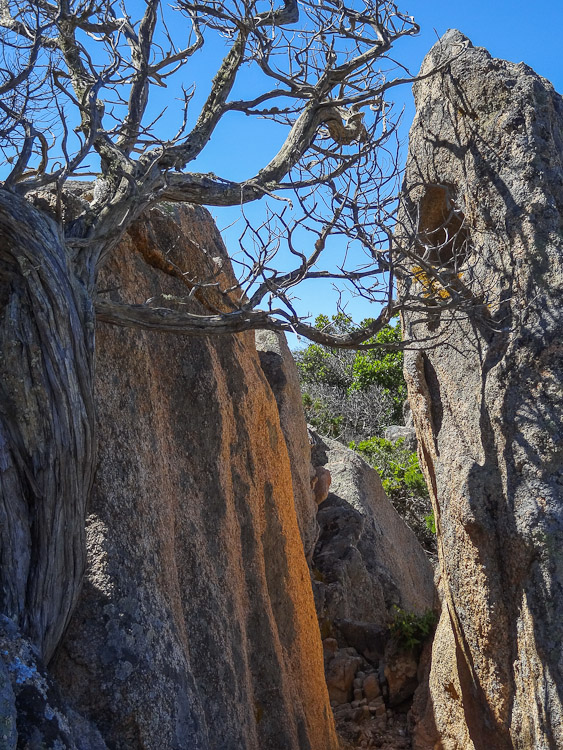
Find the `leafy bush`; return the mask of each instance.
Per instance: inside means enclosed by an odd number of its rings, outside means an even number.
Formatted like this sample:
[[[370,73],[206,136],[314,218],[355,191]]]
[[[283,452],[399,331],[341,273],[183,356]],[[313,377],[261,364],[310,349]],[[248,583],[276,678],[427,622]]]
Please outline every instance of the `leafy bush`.
[[[406,397],[406,388],[402,374],[403,362],[403,352],[381,348],[359,351],[333,349],[316,344],[310,344],[306,349],[293,352],[303,384],[322,384],[338,388],[349,393],[365,391],[377,386],[386,398],[391,400],[393,405],[389,423],[402,421],[402,405]],[[315,327],[333,333],[344,333],[352,330],[352,326],[346,316],[340,313],[329,318],[323,315],[318,316],[315,321]],[[391,345],[399,343],[401,339],[400,322],[383,328],[370,342]],[[361,325],[367,325],[371,319],[365,319]]]
[[[363,390],[373,385],[378,385],[393,400],[393,411],[391,417],[394,423],[401,423],[403,405],[407,395],[406,386],[403,375],[403,352],[383,349],[356,352],[353,364],[353,379],[351,388],[355,390]],[[394,326],[388,325],[377,334],[374,340],[382,344],[398,344],[401,340],[401,332],[400,325],[398,321]]]
[[[311,425],[321,434],[337,439],[340,437],[342,431],[343,415],[338,413],[342,409],[333,410],[325,398],[319,397],[314,398],[310,392],[304,392],[302,397],[307,423]]]
[[[337,439],[346,444],[355,440],[362,440],[365,436],[382,431],[389,422],[393,407],[391,399],[376,385],[364,391],[349,392],[334,386],[318,383],[303,384],[303,403],[307,421],[321,434]]]
[[[421,615],[410,613],[396,606],[394,608],[395,612],[393,620],[390,625],[390,630],[399,647],[406,650],[410,650],[419,646],[424,642],[433,631],[437,623],[437,615],[431,610],[427,610]]]
[[[394,443],[381,437],[372,437],[357,444],[353,442],[349,446],[358,452],[380,475],[384,489],[397,511],[413,530],[423,546],[428,552],[435,553],[435,533],[427,519],[433,517],[429,495],[425,480],[419,465],[417,454],[404,447],[404,439],[399,439]]]
[[[395,443],[384,438],[373,437],[361,442],[357,445],[351,443],[350,447],[359,453],[377,470],[381,477],[383,486],[386,492],[390,497],[407,490],[420,495],[428,496],[428,490],[418,462],[417,454],[408,450],[404,446],[404,439],[400,438]]]
[[[435,515],[433,509],[424,519],[427,527],[429,531],[433,534],[437,534],[436,525],[436,520]]]

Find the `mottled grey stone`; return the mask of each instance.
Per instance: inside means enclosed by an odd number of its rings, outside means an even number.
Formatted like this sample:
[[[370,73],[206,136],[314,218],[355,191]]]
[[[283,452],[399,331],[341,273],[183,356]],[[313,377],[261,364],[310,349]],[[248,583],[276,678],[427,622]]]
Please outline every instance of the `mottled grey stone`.
[[[332,474],[332,482],[328,498],[319,508],[317,516],[321,530],[313,559],[314,589],[319,619],[329,625],[342,625],[341,635],[366,656],[374,661],[382,652],[381,631],[388,625],[395,604],[411,612],[421,613],[433,607],[435,595],[432,566],[413,533],[399,516],[386,496],[378,474],[357,454],[336,441],[312,433],[314,441],[314,461],[323,464]]]
[[[37,647],[20,633],[12,620],[0,614],[0,749],[5,750],[39,750],[43,748],[52,748],[56,750],[107,750],[107,747],[95,725],[72,709],[60,693],[58,687],[40,660]]]
[[[413,427],[397,425],[391,425],[386,428],[384,435],[384,438],[394,443],[401,438],[404,442],[404,447],[412,452],[416,451],[417,447],[416,433]]]
[[[438,311],[424,324],[419,313],[404,316],[405,337],[420,342],[418,349],[405,354],[405,370],[422,465],[437,507],[436,520],[444,608],[434,643],[428,708],[417,746],[424,749],[437,740],[445,750],[493,747],[503,750],[563,747],[563,617],[563,365],[563,100],[546,81],[525,65],[496,60],[457,31],[449,31],[432,49],[422,66],[423,74],[449,58],[451,64],[414,85],[417,114],[412,125],[401,222],[427,241],[447,218],[452,205],[463,219],[463,253],[443,259],[479,301],[467,318]],[[416,281],[404,282],[403,291],[415,289]]]
[[[6,750],[15,750],[17,742],[17,714],[15,697],[9,672],[3,655],[0,661],[0,746]]]
[[[316,519],[317,505],[313,497],[311,486],[311,452],[297,369],[283,332],[257,331],[255,336],[256,346],[262,367],[275,397],[279,412],[281,425],[290,459],[295,507],[301,535],[307,560],[311,559],[319,531]]]

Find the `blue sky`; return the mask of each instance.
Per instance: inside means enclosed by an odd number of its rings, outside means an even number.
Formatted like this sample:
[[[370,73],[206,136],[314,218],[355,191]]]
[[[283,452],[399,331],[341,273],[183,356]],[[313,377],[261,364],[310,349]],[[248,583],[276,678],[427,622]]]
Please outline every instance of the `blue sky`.
[[[436,40],[449,28],[457,28],[469,38],[475,46],[485,47],[493,56],[517,63],[524,62],[550,81],[559,93],[563,93],[563,42],[561,28],[563,17],[563,3],[559,0],[537,0],[533,3],[520,1],[498,0],[410,0],[400,6],[411,14],[422,28],[418,37],[405,40],[397,50],[399,58],[415,71],[420,67],[423,57]],[[408,108],[405,119],[412,120],[412,109]],[[409,95],[408,102],[413,102]]]
[[[538,0],[534,3],[503,0],[473,0],[469,2],[461,0],[408,0],[399,6],[413,15],[422,28],[418,37],[404,39],[395,49],[396,57],[416,74],[424,56],[437,39],[449,28],[457,28],[470,38],[474,45],[486,47],[492,55],[518,63],[522,61],[550,80],[559,92],[563,92],[563,75],[561,29],[563,6],[560,0]],[[268,138],[260,140],[260,122],[251,124],[256,128],[248,141],[238,141],[235,146],[232,139],[236,130],[229,124],[215,134],[201,169],[209,169],[225,177],[241,179],[251,176],[253,167],[259,168],[272,153],[274,145]],[[325,287],[318,290],[307,287],[301,299],[301,309],[313,314],[334,312],[336,295]],[[406,147],[408,131],[414,112],[410,87],[406,87],[394,96],[399,106],[405,109],[401,134]],[[350,303],[349,311],[356,317],[365,317],[376,312],[364,303],[360,301]],[[233,213],[229,211],[226,215],[217,210],[212,210],[221,228],[230,223]],[[238,232],[236,225],[224,234],[228,248],[235,246]],[[251,125],[246,118],[244,128]]]
[[[561,24],[563,17],[563,4],[558,0],[537,0],[533,3],[504,0],[449,0],[408,0],[401,6],[414,16],[421,27],[421,32],[417,39],[408,41],[409,52],[404,51],[416,63],[420,61],[433,42],[449,28],[457,28],[470,38],[474,45],[486,47],[493,56],[517,62],[523,61],[552,82],[560,94],[563,89],[563,78]]]
[[[401,10],[411,13],[422,28],[418,36],[404,38],[395,48],[396,58],[413,72],[417,72],[425,55],[438,38],[449,28],[457,28],[470,38],[474,45],[486,47],[493,56],[516,62],[523,61],[552,82],[559,93],[563,92],[563,43],[560,25],[563,20],[563,3],[559,0],[538,0],[534,4],[504,0],[452,0],[409,0],[399,3]],[[252,168],[259,169],[273,150],[274,144],[262,135],[264,131],[263,122],[242,118],[245,132],[252,132],[251,148],[234,139],[239,127],[234,118],[218,129],[206,151],[204,159],[197,163],[198,168],[211,170],[224,177],[239,179],[250,177]],[[403,133],[407,133],[413,114],[410,86],[393,92],[395,100],[406,106]],[[198,94],[204,94],[205,85],[199,87]]]
[[[421,27],[420,35],[403,39],[395,48],[394,55],[415,74],[418,70],[424,56],[437,39],[449,28],[457,28],[470,38],[474,45],[486,47],[493,56],[527,64],[552,82],[558,92],[563,93],[563,75],[561,29],[563,0],[538,0],[534,3],[500,0],[399,0],[400,9],[413,15]],[[248,179],[269,161],[281,144],[285,130],[266,123],[258,118],[247,118],[242,115],[229,115],[217,128],[211,141],[199,159],[189,166],[196,171],[213,172],[222,177],[239,180]],[[190,108],[191,124],[208,93],[211,79],[225,50],[223,40],[210,40],[200,55],[196,55],[178,76],[186,86],[197,84],[197,90]],[[182,120],[174,99],[178,92],[177,82],[167,88],[153,87],[147,119],[151,121],[162,108],[168,108],[158,127],[162,138],[172,134]],[[304,287],[299,306],[300,314],[335,313],[337,296],[326,284]],[[242,223],[231,224],[239,215],[239,209],[212,209],[219,228],[227,228],[223,236],[231,254],[237,249]],[[410,86],[392,91],[398,109],[404,108],[401,137],[405,154],[409,126],[414,114]],[[364,302],[352,301],[348,310],[357,319],[377,313]],[[250,75],[243,79],[235,96],[249,94],[256,91],[256,81]],[[128,0],[126,4],[136,19],[144,12],[144,0]],[[246,208],[255,224],[260,224],[263,208],[259,203]],[[174,30],[184,44],[185,25],[177,24]],[[171,8],[167,11],[173,20],[179,18]],[[164,8],[171,0],[163,0]]]

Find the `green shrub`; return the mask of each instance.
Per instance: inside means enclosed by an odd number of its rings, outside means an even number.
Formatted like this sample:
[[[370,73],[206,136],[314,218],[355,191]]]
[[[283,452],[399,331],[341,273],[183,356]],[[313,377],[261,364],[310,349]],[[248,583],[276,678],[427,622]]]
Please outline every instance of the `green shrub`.
[[[308,392],[302,394],[303,404],[307,423],[314,427],[320,434],[335,438],[340,437],[344,420],[344,416],[331,411],[330,406],[322,398],[313,398]]]
[[[435,532],[427,519],[433,514],[425,480],[419,465],[417,454],[404,447],[404,438],[394,442],[378,437],[373,437],[358,443],[351,442],[349,447],[358,452],[378,473],[381,478],[384,490],[399,514],[410,526],[425,549],[433,555],[436,550]]]
[[[406,387],[403,376],[403,352],[384,348],[385,345],[393,345],[401,342],[400,322],[393,325],[387,325],[366,343],[380,343],[383,347],[370,350],[355,351],[325,347],[317,344],[311,344],[307,347],[294,353],[301,379],[303,384],[313,383],[335,387],[352,396],[354,392],[366,391],[376,385],[392,403],[392,410],[389,416],[389,424],[402,421],[402,409],[406,396]],[[354,328],[345,314],[339,313],[330,319],[324,315],[317,316],[314,324],[318,329],[337,334],[350,332]],[[371,318],[361,322],[362,326],[369,324]]]
[[[433,509],[424,519],[427,527],[430,532],[435,535],[437,533],[436,526],[436,521]]]
[[[393,619],[389,627],[391,634],[396,641],[399,647],[405,650],[410,650],[419,646],[426,640],[433,631],[437,622],[437,615],[431,610],[427,610],[421,615],[410,613],[396,606]]]
[[[356,351],[326,347],[312,343],[307,348],[293,352],[298,367],[302,390],[305,395],[304,404],[307,420],[322,434],[337,438],[346,443],[353,439],[362,439],[374,434],[379,434],[390,424],[402,421],[402,407],[407,393],[402,373],[403,353],[382,348],[366,351]],[[341,313],[330,318],[321,314],[315,321],[316,328],[338,334],[353,330],[348,318]],[[391,345],[400,342],[401,336],[399,324],[385,326],[371,341]]]
[[[355,450],[361,455],[374,467],[381,477],[383,486],[388,496],[392,498],[407,491],[420,496],[428,497],[428,492],[425,480],[420,468],[417,455],[404,447],[404,439],[400,438],[395,442],[379,437],[372,437],[357,444],[351,443],[350,447]]]
[[[363,390],[373,385],[379,385],[393,400],[393,412],[391,416],[394,423],[402,423],[402,408],[407,395],[406,386],[403,375],[403,352],[390,350],[384,348],[357,352],[353,364],[353,380],[350,388],[357,390]],[[400,323],[398,322],[394,325],[389,325],[384,328],[372,339],[380,344],[398,344],[401,340],[401,332]]]

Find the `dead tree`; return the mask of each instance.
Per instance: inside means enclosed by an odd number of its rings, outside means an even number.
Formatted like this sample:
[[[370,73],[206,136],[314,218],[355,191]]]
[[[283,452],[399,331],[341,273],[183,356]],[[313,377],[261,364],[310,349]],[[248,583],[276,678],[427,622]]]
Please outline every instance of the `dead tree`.
[[[0,292],[2,303],[0,378],[0,491],[1,607],[49,660],[69,619],[84,569],[84,517],[95,461],[93,378],[96,320],[196,336],[259,329],[292,330],[327,346],[363,346],[400,308],[393,298],[394,275],[417,264],[436,281],[412,294],[409,301],[420,306],[457,304],[464,294],[452,273],[446,279],[423,252],[394,253],[393,225],[398,177],[396,122],[386,92],[411,78],[390,57],[394,42],[419,30],[411,17],[401,13],[393,2],[322,0],[259,3],[254,0],[179,0],[173,9],[158,0],[145,0],[142,19],[114,0],[0,0],[0,142],[4,180],[0,190]],[[167,201],[213,206],[238,206],[268,198],[264,222],[257,227],[245,218],[239,246],[237,283],[221,289],[218,275],[191,281],[190,295],[209,285],[227,302],[199,317],[155,303],[129,305],[113,303],[96,288],[97,273],[124,233],[146,208]],[[257,173],[240,182],[190,169],[222,119],[238,115],[265,119],[285,127],[286,137],[278,152]],[[292,290],[307,279],[350,285],[355,292],[383,306],[371,325],[337,336],[316,329],[296,311]],[[198,112],[192,112],[197,60],[210,46],[227,50]],[[149,106],[153,88],[166,86],[182,100],[176,113],[166,113],[166,123],[177,117],[177,131],[162,137],[164,119]],[[235,98],[235,83],[251,67],[256,89],[249,98]],[[286,260],[276,264],[283,246]]]

